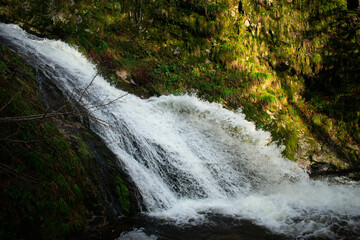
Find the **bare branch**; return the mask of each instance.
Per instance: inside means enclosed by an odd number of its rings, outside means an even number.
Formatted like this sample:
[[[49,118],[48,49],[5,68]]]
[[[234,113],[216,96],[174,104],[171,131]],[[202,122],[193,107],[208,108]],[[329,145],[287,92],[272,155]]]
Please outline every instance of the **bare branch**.
[[[4,117],[0,118],[0,123],[3,122],[22,122],[26,121],[39,120],[47,118],[57,117],[58,116],[75,114],[79,113],[81,115],[88,115],[88,117],[94,119],[100,123],[110,125],[110,123],[91,115],[89,115],[85,112],[71,111],[73,112],[60,112],[62,113],[54,112],[46,114],[42,114],[26,116],[8,117]]]
[[[73,106],[70,111],[61,112],[64,108],[63,104],[57,109],[52,109],[56,111],[51,111],[52,107],[48,106],[44,113],[40,114],[24,116],[0,117],[0,123],[19,122],[38,120],[66,115],[78,114],[82,116],[86,116],[102,124],[112,125],[108,122],[94,116],[90,114],[100,108],[105,107],[112,104],[122,98],[128,95],[127,93],[104,104],[105,99],[101,104],[91,106],[87,108],[85,105],[85,111],[82,111]],[[77,100],[78,104],[82,99],[85,93],[92,84],[98,75],[97,72],[91,81],[82,92],[78,101]],[[20,90],[7,104],[0,109],[0,111],[6,107],[22,90]],[[21,142],[20,140],[16,140],[10,139],[7,137],[0,140],[9,141],[17,141]]]
[[[22,143],[26,143],[24,144],[35,142],[41,142],[45,140],[26,140],[28,141],[23,140],[11,139],[7,138],[3,138],[1,139],[0,140],[1,141],[11,142]]]
[[[56,112],[52,112],[52,113],[34,115],[24,116],[8,117],[4,117],[0,118],[0,122],[21,122],[26,121],[37,120],[41,119],[54,117],[63,115],[72,114],[75,112],[66,112],[60,113]]]
[[[87,90],[92,84],[95,79],[98,75],[98,73],[96,73],[96,74],[91,81],[84,90],[81,95],[78,101],[79,102],[80,102],[83,96]]]
[[[107,125],[109,126],[112,125],[108,122],[104,120],[91,115],[89,117],[95,120],[101,124]]]
[[[0,110],[0,112],[13,101],[16,96],[24,89],[22,87],[9,101],[9,102],[4,105]]]
[[[108,106],[108,105],[112,104],[122,98],[128,95],[130,93],[127,93],[115,99],[103,104],[92,106],[89,108],[87,109],[89,110],[94,108],[96,109],[90,112],[93,112],[102,107]]]
[[[43,182],[47,183],[46,182],[34,177],[28,175],[17,171],[15,170],[11,167],[5,164],[1,163],[0,164],[0,171],[2,170],[6,172],[22,179],[25,181],[39,183]]]
[[[128,95],[130,93],[127,93],[123,95],[107,103],[102,105],[101,107],[107,106],[114,103],[115,102],[124,97]]]
[[[18,126],[17,130],[9,135],[1,139],[7,139],[12,137],[16,135],[17,133],[18,135],[19,129],[21,127]]]

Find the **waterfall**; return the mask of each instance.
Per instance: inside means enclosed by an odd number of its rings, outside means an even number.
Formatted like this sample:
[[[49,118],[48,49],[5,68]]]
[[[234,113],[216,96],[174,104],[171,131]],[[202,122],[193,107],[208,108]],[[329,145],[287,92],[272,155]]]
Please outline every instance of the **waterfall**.
[[[220,104],[206,102],[191,95],[153,97],[144,100],[111,86],[103,77],[97,74],[96,66],[90,62],[74,47],[60,41],[39,38],[29,34],[16,25],[0,24],[0,40],[22,56],[33,66],[39,69],[57,85],[66,95],[82,104],[92,116],[90,124],[92,130],[100,136],[118,157],[119,163],[134,181],[144,199],[145,213],[155,218],[165,219],[175,224],[198,224],[210,221],[207,215],[218,214],[237,219],[247,219],[274,232],[300,238],[316,237],[339,238],[343,232],[354,237],[360,230],[360,189],[358,183],[336,183],[309,179],[307,174],[295,164],[281,156],[281,148],[272,143],[269,132],[256,129],[254,124],[247,121],[241,111],[234,112],[224,109]]]

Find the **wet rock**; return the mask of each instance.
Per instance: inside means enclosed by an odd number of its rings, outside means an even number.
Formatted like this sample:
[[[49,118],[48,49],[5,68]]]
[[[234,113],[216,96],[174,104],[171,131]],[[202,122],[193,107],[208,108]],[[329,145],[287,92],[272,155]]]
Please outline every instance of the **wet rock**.
[[[333,165],[328,163],[319,162],[315,162],[309,166],[309,171],[311,175],[315,175],[324,174],[331,172],[333,172],[337,170],[336,166]]]
[[[323,162],[318,162],[313,159],[313,155],[309,155],[309,160],[310,164],[307,168],[308,171],[311,176],[321,175],[331,173],[333,173],[337,171],[337,167],[334,165],[329,163]]]

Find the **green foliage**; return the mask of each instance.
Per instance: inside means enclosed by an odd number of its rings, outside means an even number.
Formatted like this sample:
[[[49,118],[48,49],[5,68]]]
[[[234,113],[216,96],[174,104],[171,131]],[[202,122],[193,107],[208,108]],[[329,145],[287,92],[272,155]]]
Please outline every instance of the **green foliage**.
[[[58,14],[52,19],[48,18],[49,7],[40,1],[35,1],[28,9],[17,0],[11,0],[7,5],[12,7],[7,19],[20,19],[41,29],[47,27],[43,34],[58,37],[75,44],[97,63],[104,74],[108,76],[112,83],[140,95],[178,93],[194,89],[202,97],[208,100],[220,102],[231,108],[243,107],[248,118],[272,132],[274,139],[285,138],[285,154],[292,158],[297,150],[296,141],[311,136],[310,131],[317,136],[329,136],[343,149],[345,139],[350,139],[351,145],[358,149],[360,140],[358,134],[359,108],[353,103],[358,102],[359,88],[358,89],[360,51],[358,15],[357,11],[347,11],[345,0],[315,1],[306,0],[302,1],[262,1],[242,0],[243,12],[238,12],[238,1],[221,0],[217,1],[169,1],[161,0],[153,2],[149,1],[76,1],[69,7],[62,1],[54,1]],[[140,66],[144,66],[151,71],[155,81],[143,88],[134,88],[117,76],[116,71],[122,69],[132,73]],[[280,127],[269,120],[269,111],[277,121],[283,121],[284,127]],[[26,102],[19,98],[16,105],[24,111]],[[323,96],[334,99],[334,104],[327,102],[315,96]],[[294,121],[305,130],[301,131],[291,126]],[[34,20],[30,20],[30,16],[35,10],[40,12],[35,14]],[[0,72],[6,71],[0,61]],[[295,108],[289,108],[289,104]]]

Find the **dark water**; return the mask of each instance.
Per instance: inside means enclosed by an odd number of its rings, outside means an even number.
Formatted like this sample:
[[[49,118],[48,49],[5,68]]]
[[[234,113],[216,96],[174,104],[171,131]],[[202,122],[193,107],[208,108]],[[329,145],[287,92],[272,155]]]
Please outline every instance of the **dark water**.
[[[273,233],[264,227],[256,225],[246,220],[239,220],[221,215],[215,215],[207,216],[210,222],[202,224],[175,225],[174,223],[149,217],[145,215],[139,215],[121,218],[116,222],[100,230],[91,232],[81,236],[75,236],[72,240],[89,239],[161,239],[168,240],[197,239],[202,239],[219,240],[223,239],[236,240],[274,239],[284,240],[293,238],[283,235]]]

